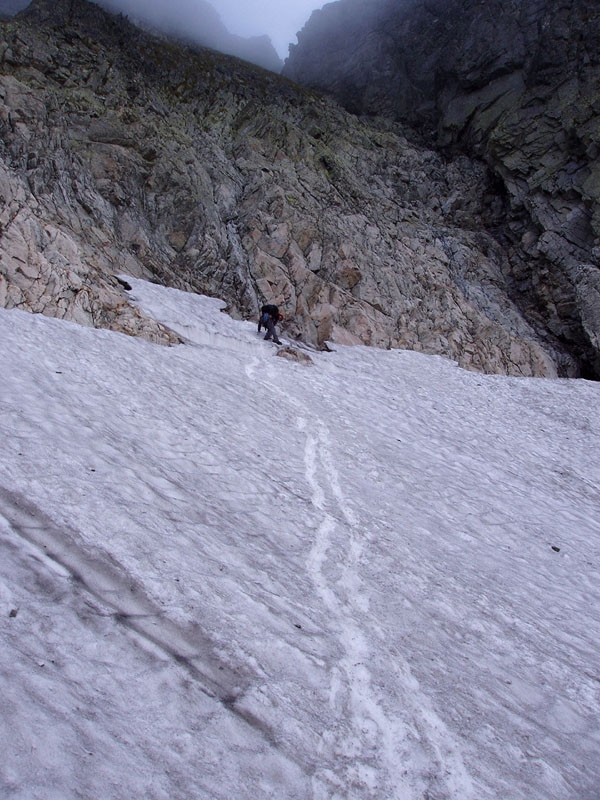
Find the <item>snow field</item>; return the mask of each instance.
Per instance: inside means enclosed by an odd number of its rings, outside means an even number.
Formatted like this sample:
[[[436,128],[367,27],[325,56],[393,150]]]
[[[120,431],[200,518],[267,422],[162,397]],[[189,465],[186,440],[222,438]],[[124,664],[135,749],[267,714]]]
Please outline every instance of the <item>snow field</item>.
[[[333,353],[313,353],[310,368],[284,360],[256,334],[256,326],[227,318],[220,302],[129,279],[138,305],[181,334],[187,344],[171,348],[13,311],[0,311],[2,375],[0,394],[0,613],[2,624],[3,763],[0,769],[0,795],[13,798],[283,798],[411,800],[595,800],[600,794],[598,560],[600,547],[599,386],[585,381],[510,379],[464,372],[447,360],[406,352],[337,347]]]

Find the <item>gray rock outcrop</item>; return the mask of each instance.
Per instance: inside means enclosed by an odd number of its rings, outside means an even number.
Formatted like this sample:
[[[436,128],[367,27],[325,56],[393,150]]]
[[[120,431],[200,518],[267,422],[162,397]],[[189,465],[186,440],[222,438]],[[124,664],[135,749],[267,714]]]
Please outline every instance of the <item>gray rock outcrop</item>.
[[[528,319],[511,298],[512,267],[509,247],[486,229],[504,220],[504,201],[484,164],[459,154],[448,159],[414,142],[412,133],[393,121],[357,119],[332,102],[277,75],[211,51],[183,48],[150,36],[84,0],[36,0],[27,11],[0,28],[0,303],[172,342],[172,335],[131,308],[116,275],[128,274],[224,298],[232,315],[252,319],[263,302],[277,302],[286,314],[284,334],[319,346],[328,341],[414,349],[453,358],[467,368],[516,375],[579,375],[584,364],[578,354],[538,320]],[[597,302],[589,295],[586,324],[593,335]],[[594,271],[584,277],[594,287]]]
[[[600,353],[596,344],[600,330],[597,299],[600,257],[600,8],[596,0],[422,0],[340,0],[313,14],[284,68],[284,73],[301,83],[332,94],[355,114],[383,115],[415,126],[432,146],[453,153],[460,151],[483,159],[497,180],[497,194],[504,196],[505,212],[488,226],[507,253],[510,296],[531,323],[565,342],[588,377],[600,377]]]

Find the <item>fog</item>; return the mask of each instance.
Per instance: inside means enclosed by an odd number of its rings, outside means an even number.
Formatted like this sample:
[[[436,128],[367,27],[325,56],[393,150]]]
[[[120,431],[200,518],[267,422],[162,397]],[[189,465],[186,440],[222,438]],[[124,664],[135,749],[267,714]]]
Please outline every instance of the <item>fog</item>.
[[[230,32],[244,36],[252,36],[266,33],[271,39],[275,48],[282,59],[287,57],[289,43],[295,43],[297,34],[309,18],[312,11],[324,4],[318,0],[288,0],[284,3],[279,0],[215,0],[213,4]]]
[[[211,4],[216,10],[230,33],[245,37],[259,36],[265,34],[269,36],[280,58],[285,59],[288,54],[288,44],[296,42],[296,34],[303,26],[314,9],[319,8],[324,4],[318,0],[288,0],[284,3],[279,0],[215,0]],[[97,0],[98,4],[112,11],[121,11],[125,14],[149,20],[154,24],[166,26],[169,30],[178,29],[197,29],[199,15],[205,13],[204,0]],[[30,0],[0,0],[0,12],[13,13],[29,5]]]

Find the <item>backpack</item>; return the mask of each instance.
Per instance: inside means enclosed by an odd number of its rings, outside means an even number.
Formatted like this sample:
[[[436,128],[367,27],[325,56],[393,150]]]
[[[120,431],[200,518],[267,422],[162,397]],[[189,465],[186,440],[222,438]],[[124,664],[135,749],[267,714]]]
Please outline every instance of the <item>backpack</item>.
[[[274,322],[277,322],[279,318],[279,310],[277,306],[271,304],[267,304],[262,306],[261,311],[261,322],[264,324],[270,316]]]

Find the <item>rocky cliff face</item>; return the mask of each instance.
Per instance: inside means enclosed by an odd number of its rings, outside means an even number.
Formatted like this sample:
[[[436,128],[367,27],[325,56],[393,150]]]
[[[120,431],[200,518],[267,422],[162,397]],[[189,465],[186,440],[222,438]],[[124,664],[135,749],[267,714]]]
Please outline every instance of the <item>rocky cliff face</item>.
[[[414,125],[434,147],[450,152],[462,151],[484,159],[506,199],[505,214],[494,223],[494,233],[508,256],[510,295],[533,325],[542,325],[575,353],[588,375],[600,376],[600,178],[600,5],[594,0],[424,0],[341,0],[312,15],[286,65],[284,73],[304,84],[333,94],[350,110],[359,114],[379,114]]]
[[[414,143],[397,122],[359,120],[331,102],[276,75],[209,51],[194,51],[150,37],[85,0],[36,0],[25,13],[0,27],[0,303],[171,342],[170,333],[137,314],[115,275],[126,273],[221,297],[235,316],[254,317],[263,301],[280,303],[288,320],[286,333],[319,345],[328,340],[415,349],[451,357],[468,368],[518,375],[579,375],[585,360],[538,320],[529,321],[510,298],[514,276],[508,245],[485,230],[505,220],[504,197],[482,164],[458,154],[450,159]]]

